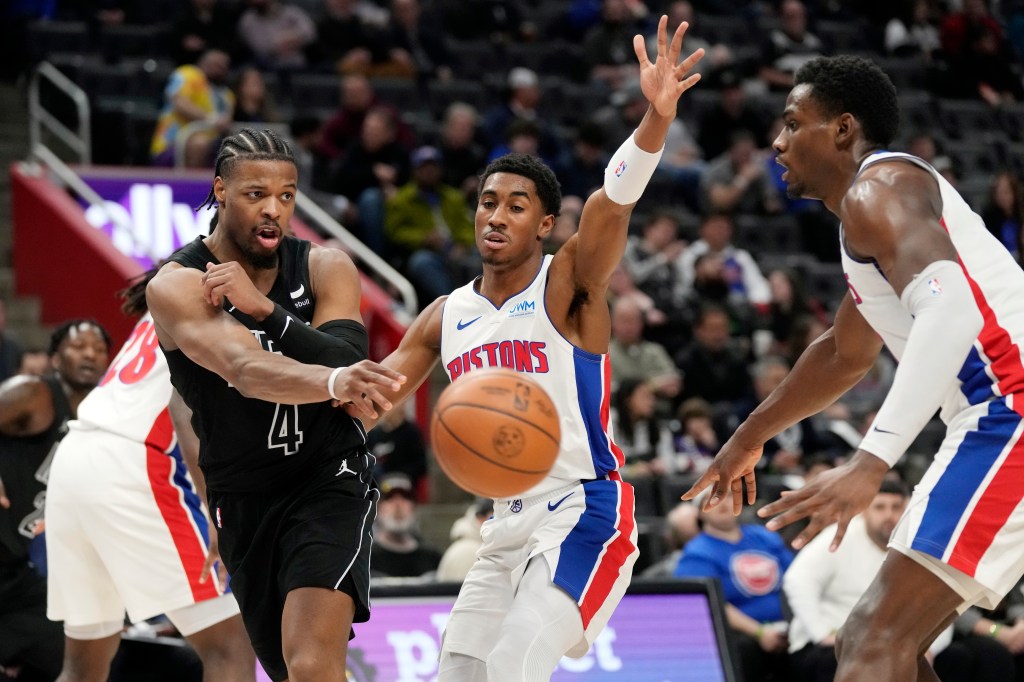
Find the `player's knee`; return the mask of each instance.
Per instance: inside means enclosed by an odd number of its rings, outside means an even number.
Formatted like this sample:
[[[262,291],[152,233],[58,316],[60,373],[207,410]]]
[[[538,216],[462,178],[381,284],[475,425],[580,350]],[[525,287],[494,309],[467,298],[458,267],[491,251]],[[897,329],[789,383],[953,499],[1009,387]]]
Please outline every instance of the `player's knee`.
[[[346,652],[337,652],[324,648],[319,649],[308,647],[304,647],[286,657],[286,663],[289,682],[319,682],[323,680],[345,679],[345,666]]]
[[[563,653],[554,646],[549,638],[537,637],[532,629],[528,633],[516,630],[517,636],[503,636],[487,657],[486,666],[489,680],[499,680],[510,682],[548,682]]]

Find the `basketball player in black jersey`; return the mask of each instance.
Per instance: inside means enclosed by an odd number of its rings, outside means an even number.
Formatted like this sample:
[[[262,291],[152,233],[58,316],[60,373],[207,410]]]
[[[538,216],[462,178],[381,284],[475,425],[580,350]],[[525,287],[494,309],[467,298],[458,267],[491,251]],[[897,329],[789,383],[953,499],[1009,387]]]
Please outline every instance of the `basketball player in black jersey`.
[[[75,417],[78,405],[97,384],[107,366],[110,343],[108,333],[93,321],[73,320],[62,325],[52,334],[49,353],[53,372],[45,376],[15,376],[0,385],[0,668],[20,669],[18,680],[54,680],[60,672],[63,646],[62,626],[46,619],[46,581],[30,564],[30,545],[41,530],[46,483],[53,450],[65,432],[66,422]]]
[[[377,494],[371,483],[372,465],[360,422],[331,406],[331,398],[349,404],[355,415],[371,417],[392,406],[380,390],[397,390],[405,377],[367,360],[368,339],[360,317],[360,285],[356,269],[347,255],[287,236],[297,188],[297,168],[289,145],[272,132],[246,129],[225,139],[219,150],[209,202],[219,207],[220,222],[214,232],[176,251],[147,288],[147,299],[171,372],[172,383],[193,412],[193,427],[200,440],[200,466],[206,478],[209,507],[218,529],[221,554],[232,577],[231,584],[256,653],[272,680],[328,682],[346,680],[345,657],[352,624],[369,618],[369,536]]]

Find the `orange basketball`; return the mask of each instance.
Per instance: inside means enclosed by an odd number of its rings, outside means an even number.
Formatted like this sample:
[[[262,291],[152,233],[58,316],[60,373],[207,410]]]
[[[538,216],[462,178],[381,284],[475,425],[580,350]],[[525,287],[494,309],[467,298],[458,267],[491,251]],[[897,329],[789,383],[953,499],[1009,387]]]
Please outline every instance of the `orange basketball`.
[[[460,487],[479,496],[501,498],[517,496],[542,480],[550,470],[558,454],[560,441],[559,418],[554,405],[544,390],[527,375],[500,368],[473,371],[461,376],[441,393],[432,418],[431,435],[436,459],[447,476]]]

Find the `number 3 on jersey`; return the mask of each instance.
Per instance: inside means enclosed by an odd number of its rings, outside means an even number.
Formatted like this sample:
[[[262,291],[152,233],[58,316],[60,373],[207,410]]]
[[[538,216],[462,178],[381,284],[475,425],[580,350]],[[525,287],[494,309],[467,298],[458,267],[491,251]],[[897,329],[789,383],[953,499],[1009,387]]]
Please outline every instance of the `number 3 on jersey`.
[[[303,441],[303,433],[299,428],[298,406],[277,403],[275,407],[275,411],[270,431],[268,435],[268,448],[282,448],[286,457],[297,453]]]

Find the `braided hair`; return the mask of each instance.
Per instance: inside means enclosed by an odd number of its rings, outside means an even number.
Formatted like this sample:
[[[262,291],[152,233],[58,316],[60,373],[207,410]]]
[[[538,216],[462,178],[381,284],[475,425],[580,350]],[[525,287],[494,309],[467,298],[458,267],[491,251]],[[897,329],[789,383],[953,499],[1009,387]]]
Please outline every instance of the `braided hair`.
[[[245,161],[286,161],[295,164],[295,158],[290,143],[271,130],[257,130],[245,128],[223,140],[219,148],[214,170],[214,177],[228,177],[238,162]],[[196,210],[215,207],[216,198],[212,184],[205,201]],[[214,221],[210,228],[211,234],[217,225]]]

